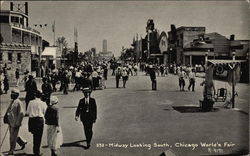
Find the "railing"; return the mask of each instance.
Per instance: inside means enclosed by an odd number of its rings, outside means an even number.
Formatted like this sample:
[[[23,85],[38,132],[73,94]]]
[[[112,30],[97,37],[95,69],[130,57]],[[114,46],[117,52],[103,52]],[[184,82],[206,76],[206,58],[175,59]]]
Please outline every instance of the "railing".
[[[27,27],[19,23],[11,23],[12,26],[24,29],[34,32],[40,35],[40,32],[30,27]]]

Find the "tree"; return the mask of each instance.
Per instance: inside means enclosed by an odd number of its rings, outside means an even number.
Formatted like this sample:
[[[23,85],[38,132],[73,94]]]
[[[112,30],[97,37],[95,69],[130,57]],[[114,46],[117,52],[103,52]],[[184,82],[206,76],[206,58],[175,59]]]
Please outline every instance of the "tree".
[[[61,52],[62,50],[62,55],[65,55],[67,51],[68,44],[66,38],[62,36],[63,37],[58,37],[56,41],[56,44],[59,48]]]

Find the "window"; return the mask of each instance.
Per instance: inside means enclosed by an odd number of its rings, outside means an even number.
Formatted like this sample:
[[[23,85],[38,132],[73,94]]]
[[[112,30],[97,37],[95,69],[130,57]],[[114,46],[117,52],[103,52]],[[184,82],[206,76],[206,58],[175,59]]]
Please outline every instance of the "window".
[[[17,53],[17,63],[21,63],[21,53]]]
[[[4,53],[0,52],[0,61],[3,61],[3,54]]]
[[[1,22],[2,23],[9,23],[9,16],[0,16]]]
[[[11,62],[12,62],[12,53],[8,53],[8,61]]]

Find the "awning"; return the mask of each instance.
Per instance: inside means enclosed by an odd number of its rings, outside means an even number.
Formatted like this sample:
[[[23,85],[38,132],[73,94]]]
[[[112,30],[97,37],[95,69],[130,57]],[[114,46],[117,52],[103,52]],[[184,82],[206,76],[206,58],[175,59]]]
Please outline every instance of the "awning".
[[[230,64],[237,63],[246,62],[246,60],[208,60],[208,62],[210,62],[215,65],[219,64],[223,65],[221,64]]]
[[[57,47],[45,47],[44,51],[42,52],[41,56],[53,56],[51,57],[56,58]]]

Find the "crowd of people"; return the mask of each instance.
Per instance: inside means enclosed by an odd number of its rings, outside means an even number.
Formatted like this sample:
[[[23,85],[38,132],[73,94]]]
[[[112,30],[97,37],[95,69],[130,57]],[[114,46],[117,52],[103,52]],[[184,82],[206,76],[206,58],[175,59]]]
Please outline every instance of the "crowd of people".
[[[71,85],[72,92],[83,90],[84,96],[79,102],[75,116],[75,121],[80,117],[82,124],[83,122],[84,132],[87,142],[86,150],[89,148],[93,133],[92,129],[97,117],[97,111],[95,99],[90,96],[92,91],[99,89],[106,89],[106,82],[108,78],[108,69],[112,70],[112,75],[115,79],[115,84],[116,88],[121,87],[119,83],[122,79],[122,87],[125,88],[130,76],[137,76],[139,70],[149,76],[152,83],[152,90],[157,90],[157,77],[163,77],[167,76],[171,73],[177,75],[178,78],[180,91],[185,91],[186,78],[189,80],[188,90],[195,91],[195,69],[189,66],[178,66],[174,64],[167,66],[163,64],[159,65],[150,63],[123,63],[125,64],[102,62],[92,63],[86,62],[75,67],[71,66],[57,69],[53,68],[44,72],[41,87],[38,86],[34,76],[27,71],[24,72],[24,76],[22,80],[24,83],[24,89],[26,93],[25,98],[25,102],[26,106],[24,110],[23,104],[19,99],[20,90],[14,88],[11,92],[11,103],[6,112],[7,115],[10,135],[10,146],[9,155],[13,154],[17,142],[23,149],[28,142],[18,134],[24,115],[29,118],[28,125],[28,130],[33,136],[33,151],[34,155],[40,155],[40,148],[44,125],[47,124],[48,138],[47,136],[48,145],[51,150],[51,155],[53,156],[57,155],[57,150],[62,144],[62,134],[59,119],[59,109],[55,106],[58,102],[58,98],[52,93],[60,91],[64,94],[68,94],[70,83]],[[3,90],[7,92],[9,88],[9,84],[5,84],[8,80],[7,71],[7,67],[1,74],[1,84],[4,84]],[[16,74],[16,87],[18,87],[20,82],[20,76],[19,69],[16,69],[15,76]]]

